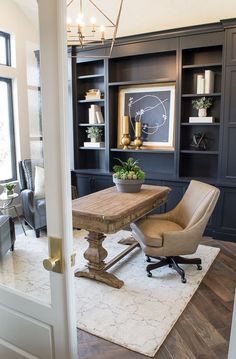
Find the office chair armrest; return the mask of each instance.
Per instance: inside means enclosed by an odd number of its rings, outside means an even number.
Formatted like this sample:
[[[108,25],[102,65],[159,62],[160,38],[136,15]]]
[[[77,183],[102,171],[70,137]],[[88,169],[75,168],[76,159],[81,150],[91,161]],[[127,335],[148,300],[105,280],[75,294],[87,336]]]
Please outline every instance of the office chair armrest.
[[[201,223],[204,221],[200,221],[192,227],[177,231],[167,232],[163,233],[163,248],[166,256],[173,256],[189,254],[195,253],[199,244],[202,239],[202,237],[205,227],[205,223]]]

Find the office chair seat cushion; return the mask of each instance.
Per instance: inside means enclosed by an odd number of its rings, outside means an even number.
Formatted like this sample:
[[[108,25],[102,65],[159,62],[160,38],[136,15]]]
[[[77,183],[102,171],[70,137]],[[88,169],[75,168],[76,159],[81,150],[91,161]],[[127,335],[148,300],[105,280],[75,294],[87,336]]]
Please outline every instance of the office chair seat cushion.
[[[166,220],[158,219],[146,218],[148,219],[144,219],[137,222],[131,226],[132,230],[137,233],[139,237],[146,246],[155,247],[162,247],[163,243],[163,233],[175,231],[182,231],[183,229],[182,227],[174,222]]]

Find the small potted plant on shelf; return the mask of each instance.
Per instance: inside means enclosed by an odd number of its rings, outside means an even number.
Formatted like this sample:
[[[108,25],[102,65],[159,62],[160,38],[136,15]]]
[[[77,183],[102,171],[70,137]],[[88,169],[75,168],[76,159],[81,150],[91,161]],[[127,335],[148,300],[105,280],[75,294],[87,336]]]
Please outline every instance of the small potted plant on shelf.
[[[143,183],[144,183],[145,176],[145,172],[141,170],[141,169],[138,165],[138,160],[134,160],[133,158],[129,158],[126,162],[116,158],[116,160],[118,160],[120,164],[113,167],[114,172],[113,177],[113,181],[116,185],[118,191],[121,192],[139,192]]]
[[[4,185],[4,189],[7,195],[12,195],[14,193],[14,189],[16,185],[13,183],[8,183]]]
[[[198,110],[198,116],[201,117],[206,117],[207,115],[207,109],[211,107],[213,102],[212,103],[212,98],[208,97],[203,97],[192,100],[192,102],[193,108]]]
[[[91,126],[86,129],[87,136],[90,140],[92,142],[100,142],[102,137],[102,129],[101,129],[97,127]]]

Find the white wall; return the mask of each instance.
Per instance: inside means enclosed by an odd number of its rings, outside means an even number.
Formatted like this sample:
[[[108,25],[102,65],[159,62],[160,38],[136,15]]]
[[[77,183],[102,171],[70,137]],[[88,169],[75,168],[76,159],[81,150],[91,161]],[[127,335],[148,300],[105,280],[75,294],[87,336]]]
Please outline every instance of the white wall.
[[[0,66],[0,76],[3,76],[13,78],[14,97],[15,123],[17,154],[17,161],[26,158],[30,158],[30,149],[29,134],[30,128],[29,119],[28,90],[27,86],[31,84],[27,82],[27,65],[29,62],[29,47],[31,50],[34,46],[37,50],[39,42],[37,24],[32,23],[12,0],[0,0],[0,30],[8,32],[15,35],[15,68],[11,68]]]

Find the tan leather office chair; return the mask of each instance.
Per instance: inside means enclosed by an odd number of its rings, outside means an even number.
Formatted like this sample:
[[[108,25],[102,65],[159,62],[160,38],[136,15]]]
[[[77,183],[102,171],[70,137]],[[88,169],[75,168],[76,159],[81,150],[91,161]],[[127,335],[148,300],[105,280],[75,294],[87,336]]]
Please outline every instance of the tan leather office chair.
[[[150,264],[146,267],[149,276],[152,276],[151,270],[168,265],[177,271],[180,275],[183,283],[186,283],[185,272],[178,264],[196,264],[198,269],[201,269],[201,258],[194,258],[188,259],[179,256],[183,255],[195,253],[200,242],[205,228],[217,202],[220,193],[219,189],[207,184],[198,181],[192,180],[180,203],[172,210],[164,214],[156,215],[152,215],[131,224],[132,232],[133,237],[138,241],[147,257],[147,261],[150,262],[150,258],[155,258],[160,260],[159,262]]]

